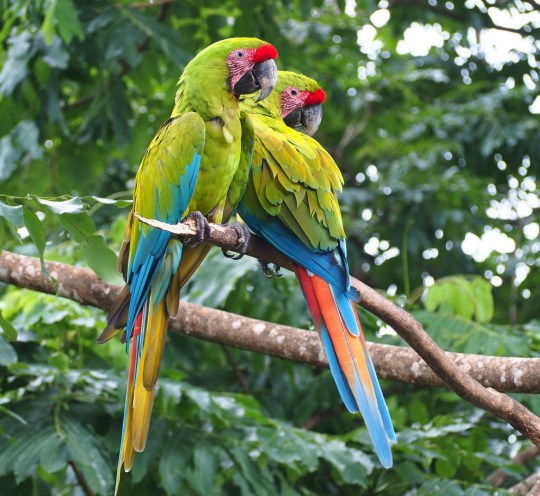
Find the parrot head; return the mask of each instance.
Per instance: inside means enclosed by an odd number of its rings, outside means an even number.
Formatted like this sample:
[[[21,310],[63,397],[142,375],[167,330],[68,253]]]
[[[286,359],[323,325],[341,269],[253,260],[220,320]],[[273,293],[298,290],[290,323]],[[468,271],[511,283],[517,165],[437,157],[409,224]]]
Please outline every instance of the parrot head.
[[[290,127],[311,136],[317,131],[322,119],[322,105],[326,98],[325,92],[314,80],[303,75],[285,71],[279,71],[279,81],[277,89],[280,95],[281,107],[281,115],[285,123]]]
[[[278,55],[276,48],[272,45],[255,38],[230,38],[213,43],[200,52],[189,62],[180,78],[179,84],[180,88],[189,82],[193,86],[198,86],[206,91],[214,91],[222,88],[225,81],[227,90],[236,96],[251,94],[260,90],[259,100],[263,99],[271,93],[277,81],[277,69],[275,61]],[[185,91],[182,87],[178,94],[177,98]]]
[[[243,40],[253,40],[253,42],[248,41],[238,45],[227,55],[227,65],[230,77],[230,86],[234,94],[238,96],[246,94],[250,94],[260,90],[258,101],[262,100],[268,96],[274,88],[277,80],[277,69],[275,61],[278,55],[274,46],[255,39],[240,39]],[[257,47],[255,42],[260,43]]]

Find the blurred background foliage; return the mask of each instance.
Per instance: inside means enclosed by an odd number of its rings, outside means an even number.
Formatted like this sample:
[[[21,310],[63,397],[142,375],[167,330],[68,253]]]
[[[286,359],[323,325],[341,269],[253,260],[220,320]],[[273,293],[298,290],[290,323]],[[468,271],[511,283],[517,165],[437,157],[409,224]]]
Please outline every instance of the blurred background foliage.
[[[209,0],[157,1],[0,0],[0,238],[5,249],[88,267],[111,282],[119,282],[114,270],[135,170],[153,134],[172,109],[176,82],[187,60],[212,41],[231,36],[259,36],[279,48],[279,66],[316,77],[329,95],[318,137],[339,163],[347,182],[341,197],[353,273],[414,313],[440,345],[451,351],[537,357],[540,350],[540,270],[538,157],[540,151],[539,96],[540,7],[536,1],[344,0]],[[459,495],[507,494],[485,481],[490,472],[503,466],[510,475],[504,486],[508,488],[531,473],[535,464],[513,466],[509,460],[528,443],[505,424],[468,405],[449,392],[400,384],[382,384],[398,433],[393,470],[380,469],[360,418],[345,413],[328,371],[170,335],[147,450],[137,457],[132,473],[123,477],[120,494],[350,495],[355,494]],[[3,286],[0,312],[0,484],[7,495],[111,495],[123,406],[126,358],[120,342],[98,347],[94,340],[104,325],[104,313],[55,297]],[[203,265],[183,296],[187,300],[255,317],[302,327],[311,325],[299,290],[291,275],[266,281],[251,258],[232,263],[217,252]],[[388,327],[363,311],[367,338],[395,344],[402,343]],[[539,398],[515,395],[534,411],[540,412]]]

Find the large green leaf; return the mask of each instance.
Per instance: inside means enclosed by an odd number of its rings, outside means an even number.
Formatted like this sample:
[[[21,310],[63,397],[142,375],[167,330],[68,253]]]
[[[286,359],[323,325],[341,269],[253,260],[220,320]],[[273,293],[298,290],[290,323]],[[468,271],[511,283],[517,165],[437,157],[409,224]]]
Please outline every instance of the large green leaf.
[[[14,348],[5,340],[3,336],[0,335],[0,366],[6,366],[16,362],[17,360],[17,354]]]
[[[0,310],[0,328],[4,337],[8,341],[16,341],[17,337],[17,331],[11,322],[4,317]]]

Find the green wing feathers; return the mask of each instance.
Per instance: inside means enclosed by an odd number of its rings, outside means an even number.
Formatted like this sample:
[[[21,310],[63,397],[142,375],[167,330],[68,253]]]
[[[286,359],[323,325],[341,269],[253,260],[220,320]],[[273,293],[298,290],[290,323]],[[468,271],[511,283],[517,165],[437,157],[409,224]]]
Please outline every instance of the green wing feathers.
[[[339,239],[345,238],[341,215],[336,195],[342,190],[343,179],[338,167],[328,153],[314,140],[308,136],[296,132],[274,119],[259,115],[252,115],[256,136],[252,172],[253,176],[249,182],[250,194],[255,194],[258,201],[266,213],[272,216],[277,216],[310,248],[324,250],[335,249]]]
[[[205,139],[205,123],[199,115],[193,112],[189,112],[179,117],[171,118],[161,126],[148,148],[137,172],[133,196],[134,201],[132,210],[147,218],[161,220],[165,222],[175,222],[183,218],[190,197],[193,192],[194,185],[182,184],[187,167],[192,163],[195,154],[201,154]],[[135,250],[129,250],[129,268],[131,265],[141,232],[146,233],[152,228],[139,222],[135,223],[131,214],[129,220],[133,228],[127,227],[131,233],[130,244],[134,246]],[[179,212],[178,208],[182,203],[184,208]]]

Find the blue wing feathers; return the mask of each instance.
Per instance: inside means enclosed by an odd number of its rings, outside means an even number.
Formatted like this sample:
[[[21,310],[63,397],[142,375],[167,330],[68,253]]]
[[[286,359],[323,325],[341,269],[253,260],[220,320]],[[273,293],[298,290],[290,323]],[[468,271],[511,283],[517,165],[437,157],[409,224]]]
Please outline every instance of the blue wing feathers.
[[[127,343],[129,341],[136,318],[148,296],[151,288],[157,277],[159,284],[154,295],[154,305],[164,297],[171,279],[176,272],[180,261],[182,247],[181,243],[176,243],[170,250],[171,261],[165,262],[166,253],[171,240],[171,233],[158,229],[150,228],[146,233],[142,231],[128,276],[128,282],[131,294],[131,304],[128,312],[127,333]],[[199,146],[191,162],[186,168],[185,172],[179,179],[179,183],[169,185],[171,195],[163,195],[173,199],[172,205],[159,205],[161,195],[156,191],[156,203],[155,208],[157,220],[170,223],[175,223],[180,221],[189,204],[195,188],[201,159],[200,148]],[[166,268],[171,270],[164,270],[167,263],[171,264]]]
[[[333,286],[341,289],[346,292],[349,298],[358,300],[358,294],[356,290],[350,287],[346,258],[344,263],[336,253],[337,250],[326,252],[315,252],[310,249],[285,226],[277,218],[269,218],[262,220],[254,215],[241,203],[238,209],[240,215],[251,229],[298,264],[327,281]],[[344,253],[340,246],[340,256]]]

